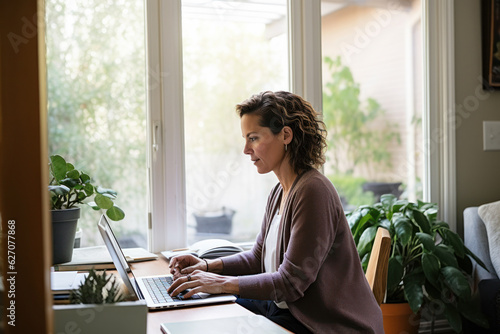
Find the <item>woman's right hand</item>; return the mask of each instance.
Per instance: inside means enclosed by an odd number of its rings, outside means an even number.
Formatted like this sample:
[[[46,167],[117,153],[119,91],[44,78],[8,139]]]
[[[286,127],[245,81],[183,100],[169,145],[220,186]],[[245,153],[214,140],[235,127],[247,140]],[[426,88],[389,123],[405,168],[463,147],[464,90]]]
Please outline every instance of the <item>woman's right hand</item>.
[[[196,270],[206,271],[207,267],[206,263],[203,259],[196,257],[192,255],[182,255],[171,258],[169,265],[170,272],[173,276],[175,280],[181,276],[189,274]]]

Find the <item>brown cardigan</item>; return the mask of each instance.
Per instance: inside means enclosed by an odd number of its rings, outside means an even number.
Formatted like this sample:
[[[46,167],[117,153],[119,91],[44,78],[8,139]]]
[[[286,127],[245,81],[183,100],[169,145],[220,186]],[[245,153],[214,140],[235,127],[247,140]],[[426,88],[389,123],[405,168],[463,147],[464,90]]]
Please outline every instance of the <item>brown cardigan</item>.
[[[272,191],[269,197],[260,233],[252,250],[222,259],[225,275],[238,275],[240,294],[241,298],[281,301],[286,301],[291,313],[308,328],[315,333],[384,333],[381,311],[365,278],[350,230],[337,193],[331,182],[317,170],[312,169],[297,177],[287,199],[280,224],[277,249],[277,261],[280,265],[276,273],[264,273],[262,253],[268,228],[278,208],[283,189],[279,183]]]

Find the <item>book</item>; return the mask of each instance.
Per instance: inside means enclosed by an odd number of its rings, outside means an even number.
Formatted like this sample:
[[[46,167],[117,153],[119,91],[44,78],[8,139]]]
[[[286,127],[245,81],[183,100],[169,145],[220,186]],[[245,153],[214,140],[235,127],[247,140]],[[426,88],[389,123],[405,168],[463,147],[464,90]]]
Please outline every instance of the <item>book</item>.
[[[75,248],[73,251],[73,256],[70,262],[54,265],[54,271],[70,271],[89,270],[93,268],[96,270],[115,269],[115,268],[108,250],[107,250],[106,246],[94,246],[96,247]],[[123,253],[129,262],[136,262],[152,260],[156,260],[159,256],[141,248],[124,248]]]
[[[68,271],[64,272],[51,272],[51,289],[53,295],[59,295],[63,296],[65,295],[69,295],[70,291],[78,288],[83,281],[84,281],[88,274],[86,273],[79,273],[76,271]]]
[[[230,255],[238,253],[243,251],[243,248],[230,241],[223,239],[205,239],[192,244],[189,248],[174,250],[160,252],[169,260],[174,256],[190,254],[202,258],[211,259]]]
[[[290,333],[290,332],[263,316],[255,314],[250,314],[247,316],[237,316],[212,319],[166,323],[162,323],[160,328],[164,334],[196,334],[200,333],[209,334],[249,333],[258,333],[275,334]]]

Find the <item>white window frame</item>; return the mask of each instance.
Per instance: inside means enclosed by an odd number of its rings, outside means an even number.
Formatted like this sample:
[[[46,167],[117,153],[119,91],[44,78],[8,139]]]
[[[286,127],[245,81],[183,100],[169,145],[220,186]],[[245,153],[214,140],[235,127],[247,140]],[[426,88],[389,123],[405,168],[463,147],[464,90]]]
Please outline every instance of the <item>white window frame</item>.
[[[149,203],[148,246],[150,251],[157,252],[164,250],[185,247],[187,242],[186,219],[186,198],[184,167],[183,90],[181,8],[181,0],[146,0],[146,43],[148,87],[147,93],[148,101],[148,157]]]
[[[454,25],[454,5],[453,0],[422,0],[422,19],[424,47],[424,115],[423,119],[424,127],[424,136],[426,143],[426,152],[424,161],[426,181],[424,199],[438,204],[440,209],[440,218],[448,223],[453,231],[457,231],[456,192],[455,110],[455,84]]]
[[[146,0],[148,99],[148,169],[150,198],[148,236],[149,250],[156,252],[168,249],[185,247],[187,243],[183,110],[182,35],[181,12],[181,0]],[[422,0],[422,15],[424,43],[424,133],[426,139],[425,158],[426,192],[423,199],[440,204],[442,218],[449,223],[452,229],[456,230],[455,167],[454,91],[453,0]],[[302,96],[311,103],[316,110],[322,111],[321,48],[321,0],[288,0],[289,49],[290,69],[290,90]]]

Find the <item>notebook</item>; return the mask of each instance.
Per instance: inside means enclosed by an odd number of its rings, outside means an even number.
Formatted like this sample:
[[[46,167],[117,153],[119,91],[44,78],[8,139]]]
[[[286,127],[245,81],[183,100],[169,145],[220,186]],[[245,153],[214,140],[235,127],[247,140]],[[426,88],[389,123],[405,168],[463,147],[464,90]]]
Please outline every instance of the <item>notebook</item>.
[[[236,297],[228,294],[218,295],[214,295],[203,293],[199,293],[188,299],[170,297],[166,292],[173,279],[172,275],[161,275],[153,276],[135,277],[127,261],[109,224],[105,215],[102,215],[98,224],[99,230],[115,266],[128,290],[133,295],[137,298],[145,300],[149,309],[163,309],[193,306],[235,301]]]

